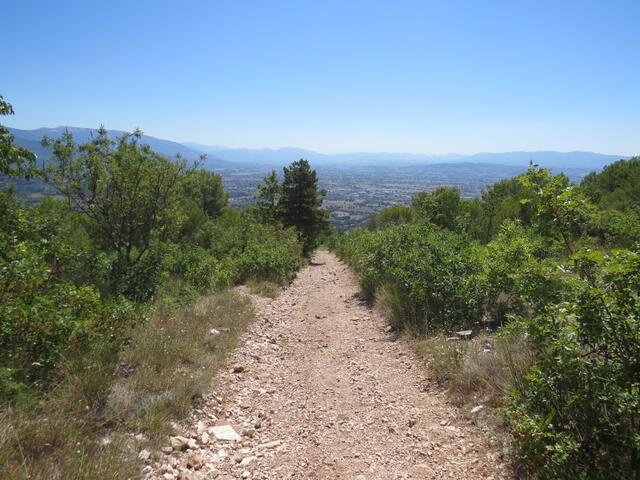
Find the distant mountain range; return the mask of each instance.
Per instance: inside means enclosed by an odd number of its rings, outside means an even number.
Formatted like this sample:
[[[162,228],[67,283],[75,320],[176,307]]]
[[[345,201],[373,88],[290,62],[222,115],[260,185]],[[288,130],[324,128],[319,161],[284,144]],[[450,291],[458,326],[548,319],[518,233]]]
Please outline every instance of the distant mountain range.
[[[25,130],[10,128],[8,129],[15,138],[14,142],[19,145],[27,148],[37,154],[39,158],[47,159],[51,152],[41,146],[40,143],[43,137],[47,136],[54,139],[60,137],[65,131],[69,131],[73,136],[74,140],[79,143],[84,143],[96,137],[97,133],[96,129],[77,127],[68,127],[62,126],[53,128],[41,128],[30,130]],[[197,160],[204,152],[200,150],[195,150],[184,144],[179,143],[146,135],[143,135],[140,143],[147,144],[155,151],[165,156],[172,158],[179,152],[186,160]],[[223,160],[209,154],[205,167],[212,169],[233,167],[232,163]],[[127,132],[116,130],[109,130],[109,135],[114,138],[118,138]]]
[[[531,161],[542,166],[558,169],[566,168],[597,170],[614,161],[629,157],[578,151],[572,152],[542,151],[524,152],[480,153],[470,155],[454,154],[438,155],[395,153],[360,153],[324,154],[308,150],[295,148],[267,149],[236,149],[192,143],[179,143],[146,135],[142,135],[142,141],[161,154],[172,157],[177,153],[190,160],[196,160],[203,152],[208,158],[203,167],[216,170],[267,167],[271,168],[280,167],[300,158],[305,158],[315,166],[346,167],[350,166],[365,167],[401,167],[431,164],[454,163],[467,164],[487,164],[526,167]],[[78,142],[86,142],[97,134],[95,129],[72,127],[57,127],[31,130],[9,129],[14,136],[16,143],[33,151],[41,158],[47,158],[49,153],[39,145],[42,137],[46,135],[53,138],[59,137],[67,129]],[[110,129],[110,134],[114,137],[120,137],[124,132]]]
[[[620,159],[629,157],[580,151],[568,152],[546,151],[520,152],[480,153],[470,155],[456,154],[433,155],[425,154],[390,153],[354,153],[324,154],[308,150],[295,148],[267,149],[234,149],[189,143],[183,143],[188,147],[234,163],[257,164],[283,166],[296,159],[305,158],[315,165],[322,166],[382,166],[387,167],[450,163],[506,165],[526,167],[531,161],[544,167],[559,168],[600,169],[606,165]]]

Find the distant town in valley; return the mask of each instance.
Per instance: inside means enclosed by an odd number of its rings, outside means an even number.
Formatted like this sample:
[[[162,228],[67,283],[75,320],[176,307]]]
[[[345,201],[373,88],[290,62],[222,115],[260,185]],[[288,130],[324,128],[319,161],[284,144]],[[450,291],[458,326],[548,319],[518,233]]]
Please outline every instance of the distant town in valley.
[[[413,195],[422,191],[433,191],[436,187],[445,185],[459,188],[462,198],[471,198],[479,196],[486,187],[504,179],[511,178],[526,171],[526,167],[503,165],[468,163],[445,163],[395,167],[371,166],[348,166],[341,167],[323,166],[317,167],[320,187],[328,191],[323,205],[330,212],[332,224],[341,231],[361,224],[368,218],[385,207],[398,204],[409,204]],[[257,184],[261,182],[268,169],[254,168],[256,169],[226,169],[221,172],[225,189],[230,195],[230,204],[240,207],[253,202]],[[579,182],[591,169],[567,168],[562,170],[574,181]]]

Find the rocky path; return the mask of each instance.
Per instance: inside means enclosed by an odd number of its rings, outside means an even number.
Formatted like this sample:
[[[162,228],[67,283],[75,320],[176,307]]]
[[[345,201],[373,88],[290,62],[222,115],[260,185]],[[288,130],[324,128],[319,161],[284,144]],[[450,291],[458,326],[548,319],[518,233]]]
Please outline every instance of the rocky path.
[[[297,479],[495,479],[511,478],[499,455],[487,446],[488,438],[446,401],[446,394],[429,379],[426,371],[405,343],[386,332],[383,320],[358,298],[357,284],[349,268],[328,252],[319,251],[312,265],[301,271],[294,283],[275,300],[254,297],[259,315],[220,375],[215,389],[193,413],[192,423],[184,428],[183,437],[172,437],[173,448],[165,448],[158,461],[146,467],[147,477],[166,480],[206,478]]]

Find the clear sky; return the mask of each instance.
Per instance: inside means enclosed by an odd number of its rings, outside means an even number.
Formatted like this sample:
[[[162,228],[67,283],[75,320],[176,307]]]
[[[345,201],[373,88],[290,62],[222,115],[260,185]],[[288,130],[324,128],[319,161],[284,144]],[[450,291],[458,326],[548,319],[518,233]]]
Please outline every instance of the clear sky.
[[[137,126],[150,135],[180,141],[248,148],[294,146],[325,152],[382,151],[431,153],[527,150],[586,150],[625,155],[640,154],[640,0],[518,0],[502,1],[352,0],[104,1],[56,1],[0,0],[0,94],[12,103],[17,115],[2,122],[20,128],[67,125],[130,130]]]

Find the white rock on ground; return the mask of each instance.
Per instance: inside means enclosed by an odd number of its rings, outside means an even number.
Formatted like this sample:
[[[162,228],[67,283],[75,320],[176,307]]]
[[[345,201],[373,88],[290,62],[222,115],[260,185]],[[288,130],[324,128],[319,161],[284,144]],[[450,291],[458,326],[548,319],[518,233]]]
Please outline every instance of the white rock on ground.
[[[228,425],[221,425],[219,426],[215,426],[211,429],[213,434],[217,440],[228,441],[233,441],[238,442],[242,440],[239,434],[234,430],[232,426]]]

